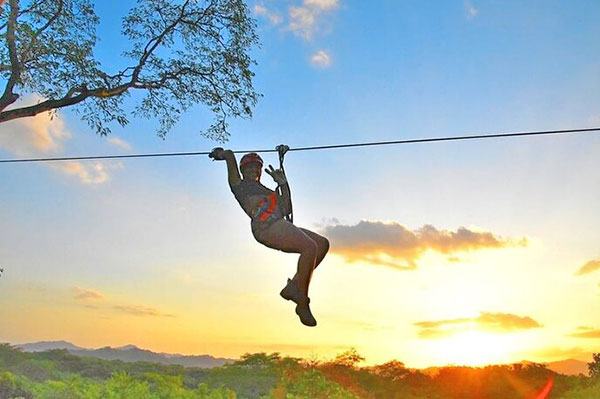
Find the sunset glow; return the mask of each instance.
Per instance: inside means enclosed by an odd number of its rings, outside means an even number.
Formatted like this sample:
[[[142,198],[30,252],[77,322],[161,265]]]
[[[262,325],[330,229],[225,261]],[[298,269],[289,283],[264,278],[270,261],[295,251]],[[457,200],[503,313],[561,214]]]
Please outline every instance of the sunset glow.
[[[255,241],[249,219],[231,193],[225,162],[214,162],[205,155],[44,163],[0,163],[0,324],[0,344],[64,340],[88,349],[131,344],[156,352],[207,355],[236,359],[246,353],[264,352],[324,360],[353,348],[372,366],[395,359],[411,369],[453,365],[481,366],[525,361],[542,363],[571,359],[589,362],[600,341],[600,133],[585,133],[291,151],[285,157],[285,171],[292,193],[294,224],[328,237],[331,245],[323,262],[313,273],[309,292],[311,309],[318,323],[314,329],[301,325],[293,303],[278,295],[297,269],[298,255],[274,250]],[[600,126],[600,2],[446,1],[429,2],[320,0],[252,1],[247,2],[262,46],[251,49],[253,85],[261,95],[249,118],[229,119],[230,141],[220,143],[200,135],[215,121],[210,106],[174,107],[181,117],[164,139],[155,135],[160,120],[128,114],[139,104],[139,90],[123,99],[130,123],[123,127],[112,121],[110,136],[98,136],[74,108],[0,123],[0,158],[184,152],[207,152],[218,145],[235,151],[269,149],[283,143],[294,149],[312,146]],[[121,20],[136,1],[92,1],[99,18],[95,55],[107,74],[133,70],[121,53],[128,51],[129,39],[121,35]],[[16,104],[38,104],[42,97],[24,91]],[[264,167],[280,165],[276,153],[263,151]],[[272,190],[279,185],[265,172],[260,181]]]
[[[440,365],[449,365],[483,366],[490,364],[500,364],[508,362],[514,358],[514,349],[512,345],[514,338],[480,331],[474,328],[468,331],[456,333],[455,335],[432,342],[430,350],[438,354],[440,361]]]

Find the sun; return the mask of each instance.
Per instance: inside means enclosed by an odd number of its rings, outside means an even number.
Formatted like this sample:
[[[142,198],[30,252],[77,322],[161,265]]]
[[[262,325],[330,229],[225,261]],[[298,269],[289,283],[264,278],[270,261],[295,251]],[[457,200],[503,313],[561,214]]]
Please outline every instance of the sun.
[[[508,363],[515,351],[514,340],[510,335],[503,335],[474,329],[466,331],[458,332],[446,338],[436,340],[431,347],[439,365],[449,365],[447,364],[470,366],[483,366],[493,364]]]

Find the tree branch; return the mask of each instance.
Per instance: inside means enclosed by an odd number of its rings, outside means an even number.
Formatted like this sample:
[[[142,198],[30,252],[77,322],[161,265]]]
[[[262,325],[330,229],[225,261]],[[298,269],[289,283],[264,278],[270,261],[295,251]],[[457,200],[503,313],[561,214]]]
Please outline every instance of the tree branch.
[[[144,49],[143,54],[138,64],[135,68],[132,75],[131,81],[132,83],[137,81],[142,68],[150,55],[151,55],[158,46],[169,32],[176,27],[183,18],[185,14],[185,7],[189,4],[190,0],[186,0],[186,1],[181,7],[181,12],[178,18],[170,25],[165,28],[161,33],[161,34],[149,40]],[[150,48],[149,45],[154,42],[154,43]]]
[[[38,29],[32,34],[32,38],[29,44],[21,53],[21,57],[23,60],[28,58],[30,51],[34,49],[36,44],[37,44],[39,35],[49,28],[52,24],[61,14],[63,12],[64,0],[58,0],[58,6],[56,12],[47,20],[46,24]]]
[[[70,97],[64,97],[58,100],[47,100],[32,106],[26,107],[22,107],[17,109],[6,111],[0,113],[0,123],[24,117],[34,116],[40,113],[67,106],[76,104],[84,100],[89,97],[89,93],[85,90],[76,96]]]
[[[16,43],[16,29],[17,21],[16,21],[19,8],[18,0],[10,0],[10,12],[8,20],[6,39],[9,50],[9,55],[11,67],[11,73],[7,83],[3,94],[0,98],[0,112],[8,106],[16,101],[19,96],[12,91],[15,85],[20,79],[21,68],[17,54]]]
[[[112,88],[98,88],[90,90],[84,86],[70,89],[65,96],[57,100],[46,100],[35,105],[2,112],[0,112],[0,123],[24,117],[34,116],[40,113],[51,110],[77,104],[91,97],[103,98],[107,98],[120,95],[127,91],[129,88],[133,87],[133,83],[129,82]],[[73,94],[78,93],[77,96]]]

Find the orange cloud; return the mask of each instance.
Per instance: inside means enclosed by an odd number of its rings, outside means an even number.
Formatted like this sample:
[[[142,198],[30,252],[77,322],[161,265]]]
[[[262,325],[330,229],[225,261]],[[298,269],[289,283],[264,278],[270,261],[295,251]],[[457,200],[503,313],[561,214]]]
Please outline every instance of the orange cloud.
[[[574,274],[578,276],[590,273],[597,270],[600,270],[600,260],[590,260],[582,266],[581,265],[580,269]]]
[[[4,148],[14,154],[21,156],[32,156],[43,154],[54,153],[61,150],[64,142],[71,138],[71,134],[67,129],[62,119],[45,112],[32,117],[22,118],[0,124],[0,148]],[[22,101],[25,105],[43,100],[40,96],[33,96]]]
[[[595,329],[591,327],[584,326],[580,326],[576,329],[580,332],[577,332],[569,334],[569,336],[580,338],[600,338],[600,329]]]
[[[473,327],[494,332],[508,332],[542,327],[539,323],[530,317],[526,316],[520,316],[508,313],[499,313],[481,312],[478,317],[470,318],[462,318],[448,319],[433,321],[424,321],[413,324],[421,329],[418,333],[419,338],[430,339],[441,338],[452,335]]]
[[[144,306],[136,305],[116,305],[111,308],[117,311],[136,316],[145,317],[176,317],[171,314],[166,314],[161,312],[154,308]]]
[[[63,120],[58,115],[45,112],[32,117],[22,118],[0,124],[0,149],[4,149],[20,157],[42,157],[55,156],[62,151],[66,142],[72,138],[72,134],[68,130]],[[88,184],[98,184],[106,182],[109,178],[109,171],[122,167],[121,163],[95,162],[84,163],[80,162],[51,162],[42,164],[64,174],[76,177],[82,182]],[[32,95],[21,101],[18,105],[25,105],[34,104],[44,99],[38,95]],[[124,148],[129,144],[117,138],[110,138],[109,143]]]
[[[414,270],[417,266],[416,261],[429,249],[445,255],[452,255],[456,253],[493,248],[501,248],[511,246],[525,246],[527,243],[525,239],[516,240],[499,238],[490,232],[480,232],[461,227],[455,231],[439,230],[431,225],[426,225],[419,229],[411,230],[396,222],[387,223],[375,221],[363,221],[356,225],[350,226],[337,224],[325,226],[322,230],[332,243],[331,252],[343,256],[347,262],[363,261],[395,268],[401,270]]]
[[[175,315],[162,312],[154,307],[141,305],[133,305],[120,303],[108,298],[101,292],[94,289],[76,286],[71,288],[71,291],[74,299],[81,301],[80,305],[88,309],[94,310],[105,313],[106,312],[112,312],[123,313],[139,317],[176,317]],[[99,301],[103,301],[103,303],[99,303]]]
[[[103,300],[106,298],[105,297],[101,292],[91,289],[79,287],[73,287],[72,290],[74,293],[74,297],[75,299],[84,300]]]

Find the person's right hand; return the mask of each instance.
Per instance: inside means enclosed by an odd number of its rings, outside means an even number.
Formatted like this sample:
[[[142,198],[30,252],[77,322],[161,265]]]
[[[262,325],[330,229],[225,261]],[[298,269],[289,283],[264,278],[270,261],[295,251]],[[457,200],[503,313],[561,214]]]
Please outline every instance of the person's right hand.
[[[214,160],[225,160],[224,155],[225,150],[224,149],[220,147],[215,147],[208,156]]]

